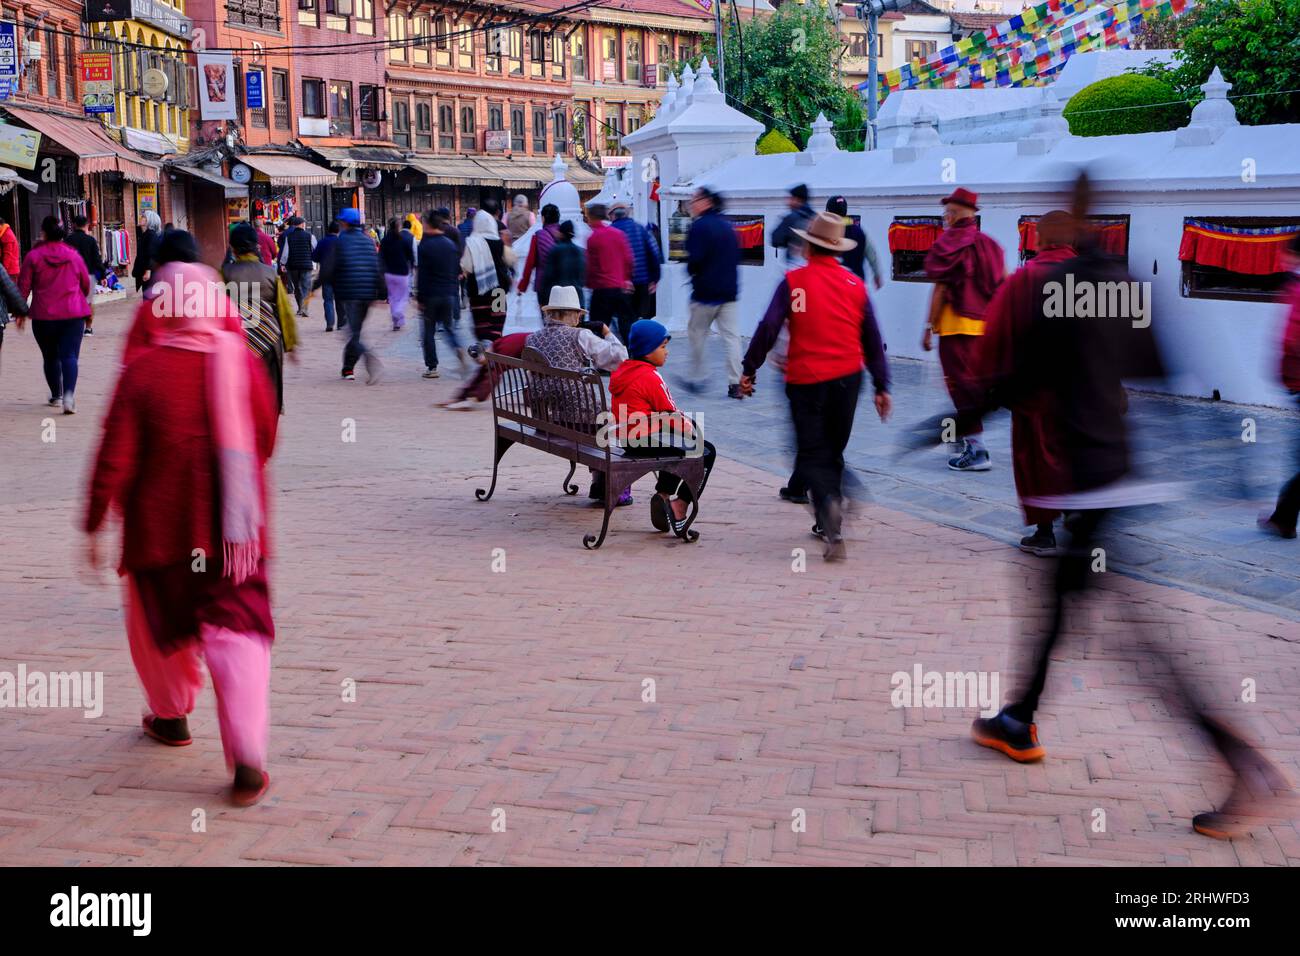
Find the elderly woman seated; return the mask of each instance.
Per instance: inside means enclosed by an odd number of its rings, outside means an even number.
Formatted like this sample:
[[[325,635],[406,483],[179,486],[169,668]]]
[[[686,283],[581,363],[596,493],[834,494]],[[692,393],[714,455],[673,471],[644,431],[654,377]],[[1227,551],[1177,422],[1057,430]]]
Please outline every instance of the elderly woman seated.
[[[579,326],[586,310],[582,308],[577,289],[572,286],[556,286],[551,292],[547,305],[543,307],[544,327],[528,336],[524,347],[536,350],[548,364],[555,368],[576,371],[591,369],[613,371],[627,358],[627,350],[603,323],[596,332],[588,325]],[[568,409],[570,423],[577,429],[596,431],[597,422],[575,421],[579,417],[574,394],[558,394],[549,397],[553,404],[552,413],[563,419]],[[588,496],[599,501],[604,499],[603,475],[596,473]],[[618,501],[618,505],[630,505],[632,501],[630,489],[624,489]]]

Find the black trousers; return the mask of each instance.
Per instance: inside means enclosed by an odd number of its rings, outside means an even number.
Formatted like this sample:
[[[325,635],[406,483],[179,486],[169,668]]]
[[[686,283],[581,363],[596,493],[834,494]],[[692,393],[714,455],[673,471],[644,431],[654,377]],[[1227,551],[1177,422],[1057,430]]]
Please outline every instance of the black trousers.
[[[668,471],[664,470],[659,472],[656,487],[658,493],[669,495],[678,495],[685,501],[689,502],[694,499],[690,488],[676,475]],[[631,446],[624,446],[624,453],[629,457],[652,457],[670,455],[686,458],[686,449],[673,447],[664,448]],[[699,491],[701,496],[716,459],[716,447],[706,440],[701,454],[704,462],[704,474]]]
[[[1022,650],[1021,657],[1033,655],[1033,663],[1028,682],[1005,709],[1011,717],[1027,723],[1032,722],[1045,686],[1051,658],[1063,635],[1066,604],[1071,597],[1087,591],[1100,571],[1093,570],[1098,548],[1106,553],[1104,532],[1113,514],[1109,509],[1067,513],[1065,525],[1069,540],[1057,561],[1054,584],[1055,597],[1046,632]],[[1160,660],[1171,679],[1159,688],[1166,707],[1172,713],[1181,710],[1201,727],[1238,776],[1261,763],[1258,753],[1232,730],[1207,715],[1193,688],[1180,671],[1174,656],[1160,646],[1163,635],[1153,631],[1149,636],[1139,633],[1144,625],[1135,622],[1121,638],[1128,645],[1120,648],[1121,655]]]
[[[631,324],[628,295],[620,289],[608,288],[592,290],[589,320],[604,323],[626,344],[626,330]]]
[[[844,475],[844,451],[850,438],[863,375],[860,371],[848,376],[814,384],[787,384],[786,389],[796,436],[797,450],[793,479],[804,482],[811,494],[818,524],[830,535],[838,535],[841,529],[841,505]]]

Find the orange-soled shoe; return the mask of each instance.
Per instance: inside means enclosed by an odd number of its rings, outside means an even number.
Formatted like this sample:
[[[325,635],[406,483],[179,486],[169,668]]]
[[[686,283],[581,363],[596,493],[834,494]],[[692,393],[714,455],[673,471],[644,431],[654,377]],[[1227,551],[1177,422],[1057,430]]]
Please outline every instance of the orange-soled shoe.
[[[1001,752],[1015,761],[1025,763],[1041,760],[1047,753],[1037,739],[1036,724],[1023,722],[1009,716],[1005,708],[992,718],[978,718],[972,723],[971,736],[979,744]]]
[[[151,714],[142,717],[142,728],[145,735],[156,741],[168,746],[179,747],[192,745],[192,738],[189,732],[187,718],[163,719]]]

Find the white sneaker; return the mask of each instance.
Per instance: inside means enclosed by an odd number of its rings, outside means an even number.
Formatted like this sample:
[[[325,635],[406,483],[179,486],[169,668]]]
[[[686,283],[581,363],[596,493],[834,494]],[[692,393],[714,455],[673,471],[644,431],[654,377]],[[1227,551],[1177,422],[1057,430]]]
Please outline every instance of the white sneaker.
[[[436,368],[427,368],[422,377],[428,379],[435,379],[441,376]]]
[[[47,405],[51,407],[59,407],[62,403],[62,396],[51,396],[47,401]]]
[[[444,406],[449,410],[472,410],[480,406],[482,403],[473,399],[464,399]]]
[[[75,396],[71,393],[65,393],[62,398],[63,414],[68,415],[75,414]]]

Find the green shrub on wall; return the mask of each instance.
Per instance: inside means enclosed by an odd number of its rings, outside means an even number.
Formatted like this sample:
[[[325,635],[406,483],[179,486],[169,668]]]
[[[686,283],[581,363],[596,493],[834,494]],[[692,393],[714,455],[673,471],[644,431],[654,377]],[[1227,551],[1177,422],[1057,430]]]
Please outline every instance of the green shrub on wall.
[[[757,145],[757,151],[758,155],[764,155],[799,151],[798,146],[777,129],[772,129],[760,138]]]
[[[1063,113],[1069,124],[1071,133],[1078,136],[1119,135],[1171,130],[1186,125],[1190,115],[1189,104],[1172,102],[1180,99],[1171,85],[1151,77],[1135,74],[1125,74],[1098,81],[1080,90],[1068,102]]]

